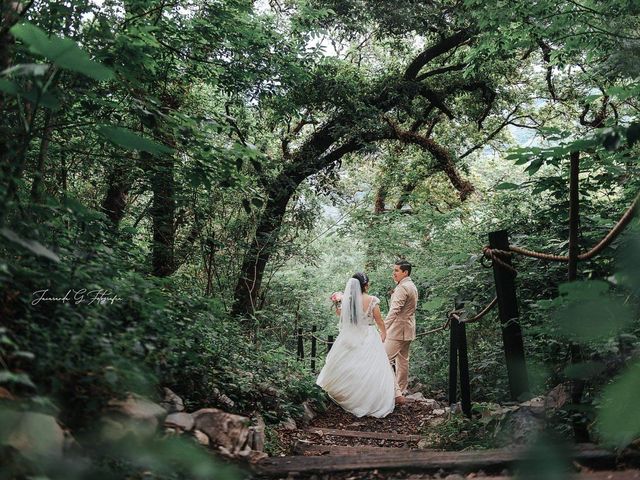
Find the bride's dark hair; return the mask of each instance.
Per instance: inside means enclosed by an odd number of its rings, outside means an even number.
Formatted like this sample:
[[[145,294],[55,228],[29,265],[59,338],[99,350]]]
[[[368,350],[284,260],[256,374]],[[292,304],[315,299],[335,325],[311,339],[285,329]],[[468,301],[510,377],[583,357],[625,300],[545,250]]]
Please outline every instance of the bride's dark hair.
[[[361,290],[364,294],[365,287],[369,284],[369,279],[367,275],[363,272],[357,272],[351,277],[358,280],[360,284]]]

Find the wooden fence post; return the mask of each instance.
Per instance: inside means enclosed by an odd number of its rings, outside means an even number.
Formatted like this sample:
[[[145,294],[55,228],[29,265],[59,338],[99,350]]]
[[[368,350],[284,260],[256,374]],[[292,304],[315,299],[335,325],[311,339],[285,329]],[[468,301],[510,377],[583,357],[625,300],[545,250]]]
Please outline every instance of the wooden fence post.
[[[312,326],[311,358],[311,371],[315,373],[316,367],[316,358],[317,344],[316,333],[317,329],[316,324]]]
[[[327,350],[327,354],[330,351],[333,345],[334,341],[334,336],[332,335],[328,335]]]
[[[452,405],[457,402],[457,391],[458,377],[460,381],[461,407],[463,412],[467,417],[471,417],[471,408],[470,385],[466,332],[466,324],[459,322],[455,317],[450,319],[450,343],[449,376],[449,404]],[[465,306],[462,302],[455,301],[455,309],[460,310]]]
[[[302,328],[298,328],[297,350],[297,359],[299,360],[303,360],[304,358],[304,346],[302,332],[303,332]]]
[[[454,318],[451,323],[459,323],[457,328],[458,332],[458,342],[459,364],[460,382],[461,404],[462,411],[467,417],[471,417],[470,376],[469,375],[468,354],[467,349],[466,326],[464,323],[460,323]]]
[[[458,333],[458,323],[456,319],[451,319],[450,326],[450,342],[449,375],[449,404],[452,405],[456,403],[457,395],[457,378],[458,340],[459,340]]]
[[[529,392],[529,386],[525,360],[522,333],[520,326],[517,320],[519,316],[517,304],[516,291],[513,273],[501,266],[497,262],[493,262],[493,268],[502,332],[503,341],[511,396],[514,401],[519,399]],[[508,235],[506,229],[489,233],[489,243],[491,248],[505,251],[509,251]],[[500,260],[511,266],[511,258],[504,256],[499,256]]]

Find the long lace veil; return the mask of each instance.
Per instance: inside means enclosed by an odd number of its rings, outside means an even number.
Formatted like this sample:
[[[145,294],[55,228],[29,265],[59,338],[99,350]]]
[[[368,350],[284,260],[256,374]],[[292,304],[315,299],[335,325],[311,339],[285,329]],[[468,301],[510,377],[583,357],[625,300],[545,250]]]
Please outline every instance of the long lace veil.
[[[365,336],[367,324],[363,309],[360,282],[356,279],[352,278],[347,281],[345,290],[342,299],[341,306],[340,325],[339,323],[340,332],[347,344],[356,345],[362,342]]]

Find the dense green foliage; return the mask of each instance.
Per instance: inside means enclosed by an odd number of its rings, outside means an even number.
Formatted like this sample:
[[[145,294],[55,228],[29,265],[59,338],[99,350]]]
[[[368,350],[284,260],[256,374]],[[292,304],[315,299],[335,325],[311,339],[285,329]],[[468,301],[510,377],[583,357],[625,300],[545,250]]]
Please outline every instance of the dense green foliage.
[[[220,392],[233,400],[236,414],[260,412],[270,424],[300,413],[304,399],[323,401],[307,363],[295,362],[296,329],[317,326],[319,339],[338,334],[329,298],[354,271],[367,270],[384,312],[392,282],[389,267],[398,256],[411,260],[421,299],[418,312],[419,333],[441,326],[457,299],[470,316],[494,297],[493,276],[479,261],[489,231],[508,229],[513,244],[562,255],[568,253],[569,153],[580,151],[580,248],[587,251],[611,228],[638,193],[640,12],[634,0],[514,2],[465,0],[370,2],[355,0],[288,0],[281,2],[128,0],[35,2],[3,2],[0,18],[0,352],[0,384],[22,400],[7,406],[55,412],[74,432],[92,434],[92,420],[109,399],[134,391],[155,398],[163,385],[175,389],[191,409],[220,405]],[[637,217],[612,247],[579,266],[578,282],[567,283],[567,265],[516,257],[518,295],[533,395],[539,395],[561,382],[585,378],[586,413],[563,410],[564,420],[580,418],[599,439],[622,447],[640,434],[637,412],[639,336],[638,308],[640,244]],[[495,402],[509,399],[500,332],[495,312],[469,328],[473,400]],[[413,346],[411,374],[427,395],[445,397],[449,340],[444,332],[419,337]],[[117,450],[95,454],[107,475],[147,468]],[[178,476],[185,465],[167,460],[156,465],[160,475]],[[570,345],[582,345],[583,362],[570,362]],[[168,446],[150,445],[150,458],[162,457]],[[568,433],[570,423],[559,421],[558,429]],[[39,296],[63,298],[67,300],[35,301]]]

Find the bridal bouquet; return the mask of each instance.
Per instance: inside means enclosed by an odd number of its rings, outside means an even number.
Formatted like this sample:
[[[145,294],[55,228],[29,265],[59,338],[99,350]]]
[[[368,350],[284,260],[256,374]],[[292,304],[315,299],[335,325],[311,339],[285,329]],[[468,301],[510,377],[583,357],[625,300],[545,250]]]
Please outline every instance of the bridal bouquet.
[[[342,300],[342,296],[343,296],[342,292],[335,292],[331,294],[330,299],[333,303],[335,308],[341,307],[340,306]]]

